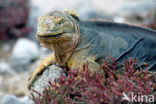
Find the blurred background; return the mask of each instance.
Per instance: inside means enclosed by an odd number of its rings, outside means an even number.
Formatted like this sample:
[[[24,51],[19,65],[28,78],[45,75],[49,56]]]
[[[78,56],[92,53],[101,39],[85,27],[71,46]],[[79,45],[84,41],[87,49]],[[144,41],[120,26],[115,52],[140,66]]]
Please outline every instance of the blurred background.
[[[104,19],[122,23],[128,23],[150,28],[156,30],[156,0],[0,0],[0,104],[11,101],[6,104],[13,104],[12,100],[16,102],[15,104],[22,103],[20,102],[25,102],[29,93],[27,89],[27,81],[29,74],[33,72],[36,66],[42,58],[46,56],[50,51],[40,46],[39,45],[35,38],[35,35],[37,27],[37,18],[42,15],[50,11],[57,10],[62,10],[66,9],[70,10],[72,9],[77,12],[81,20],[92,19]],[[29,104],[28,102],[25,104]]]

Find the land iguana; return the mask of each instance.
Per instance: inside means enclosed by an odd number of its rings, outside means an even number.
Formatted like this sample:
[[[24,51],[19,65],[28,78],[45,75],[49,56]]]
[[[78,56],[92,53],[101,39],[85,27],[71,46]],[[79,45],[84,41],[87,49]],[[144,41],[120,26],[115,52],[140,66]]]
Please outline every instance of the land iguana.
[[[43,47],[53,50],[53,53],[47,56],[40,64],[29,79],[28,86],[30,88],[35,79],[40,73],[44,71],[45,67],[46,67],[54,63],[56,63],[61,66],[67,66],[72,69],[76,69],[77,68],[82,69],[82,65],[87,62],[91,71],[96,71],[99,69],[101,60],[105,58],[108,54],[117,60],[117,62],[121,62],[126,59],[133,58],[137,58],[140,62],[140,67],[143,67],[144,63],[148,64],[149,70],[156,70],[156,31],[149,29],[141,27],[125,24],[111,22],[98,20],[90,20],[84,21],[79,19],[74,13],[70,13],[66,11],[52,11],[38,18],[38,30],[36,36],[37,39]]]

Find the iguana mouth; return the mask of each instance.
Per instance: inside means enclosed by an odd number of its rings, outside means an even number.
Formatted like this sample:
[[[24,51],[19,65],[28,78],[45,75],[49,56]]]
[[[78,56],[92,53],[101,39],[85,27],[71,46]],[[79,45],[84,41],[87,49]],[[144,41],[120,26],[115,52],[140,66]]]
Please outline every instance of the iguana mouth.
[[[52,35],[48,34],[50,35],[41,35],[37,34],[38,37],[48,37],[46,38],[51,37],[59,37],[63,35],[65,33],[57,33],[59,34]]]

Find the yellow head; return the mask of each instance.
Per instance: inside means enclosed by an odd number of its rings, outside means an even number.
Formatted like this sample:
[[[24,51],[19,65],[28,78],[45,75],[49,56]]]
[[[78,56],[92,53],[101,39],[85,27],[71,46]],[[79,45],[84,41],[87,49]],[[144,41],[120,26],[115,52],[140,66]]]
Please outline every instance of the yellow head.
[[[51,39],[50,41],[54,40],[51,38],[55,38],[55,42],[57,37],[58,40],[59,38],[62,40],[65,39],[72,37],[72,34],[75,33],[76,29],[75,22],[74,18],[67,12],[54,11],[49,13],[48,13],[40,17],[39,16],[38,23],[38,28],[37,35],[36,35],[38,40],[40,41],[42,40],[46,40],[47,36],[49,38],[47,39],[48,41],[50,37]],[[61,38],[59,37],[63,37]]]

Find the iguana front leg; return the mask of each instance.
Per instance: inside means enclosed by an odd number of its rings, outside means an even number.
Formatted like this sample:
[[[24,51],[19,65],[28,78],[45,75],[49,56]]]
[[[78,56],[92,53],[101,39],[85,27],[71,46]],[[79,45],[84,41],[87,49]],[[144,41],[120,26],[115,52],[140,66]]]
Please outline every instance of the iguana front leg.
[[[68,60],[67,64],[69,68],[73,69],[77,69],[82,70],[83,68],[84,63],[86,65],[87,62],[88,64],[88,69],[92,72],[94,72],[99,71],[100,67],[100,65],[96,62],[94,57],[89,57],[85,58],[84,59],[85,55],[83,57],[83,54],[87,52],[84,51],[83,51],[76,53]],[[81,58],[80,56],[81,54]]]
[[[51,64],[56,63],[56,61],[54,53],[52,54],[51,54],[44,58],[36,69],[33,73],[29,78],[28,81],[28,88],[30,89],[33,83],[39,74],[43,72],[45,68]]]
[[[97,63],[94,58],[89,58],[91,57],[87,58],[87,61],[85,62],[88,62],[88,68],[91,72],[91,76],[94,72],[97,72],[102,73],[105,77],[105,73],[103,69],[102,71],[100,68],[100,64]]]
[[[88,62],[88,70],[89,68],[91,72],[94,72],[99,71],[100,67],[100,65],[96,62],[95,62],[94,58],[89,57],[89,59],[88,57],[84,63]]]

